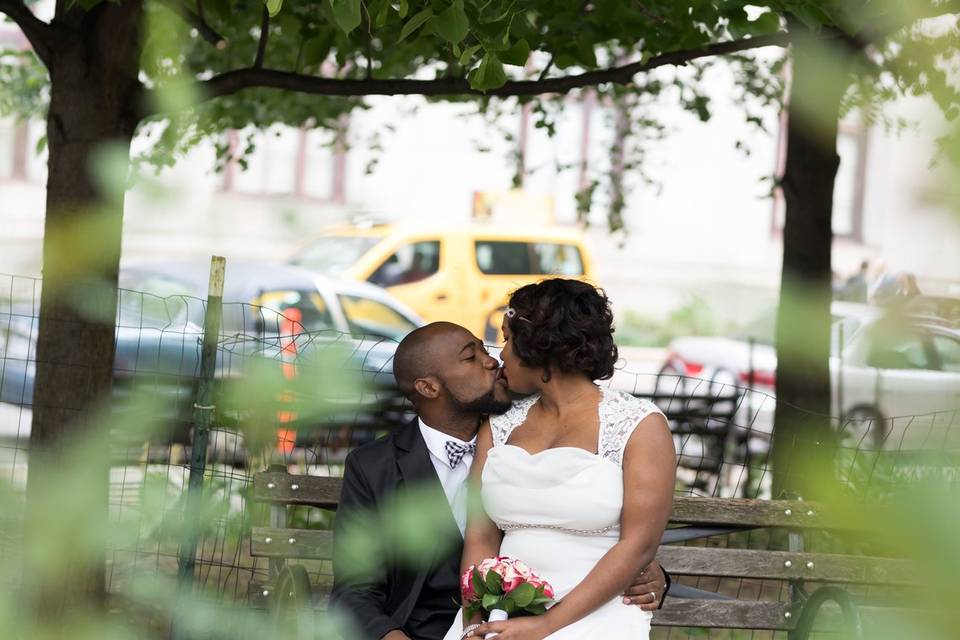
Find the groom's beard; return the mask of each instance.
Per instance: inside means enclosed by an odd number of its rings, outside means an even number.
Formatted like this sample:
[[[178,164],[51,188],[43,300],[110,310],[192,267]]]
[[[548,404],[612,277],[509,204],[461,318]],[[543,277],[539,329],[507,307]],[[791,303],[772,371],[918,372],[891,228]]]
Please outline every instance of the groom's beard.
[[[472,400],[461,400],[451,393],[451,399],[458,412],[467,414],[496,415],[503,414],[512,407],[512,400],[497,400],[494,386],[488,392]]]

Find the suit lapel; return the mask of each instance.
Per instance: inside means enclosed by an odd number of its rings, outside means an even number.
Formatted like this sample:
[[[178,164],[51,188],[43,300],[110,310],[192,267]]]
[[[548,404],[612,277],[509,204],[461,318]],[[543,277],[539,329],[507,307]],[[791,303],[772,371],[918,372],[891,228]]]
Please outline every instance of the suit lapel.
[[[395,440],[397,449],[397,461],[403,483],[407,487],[426,487],[428,491],[434,491],[439,504],[443,505],[444,518],[443,527],[448,526],[459,532],[454,515],[447,499],[419,427],[419,423],[416,419],[404,429]]]
[[[439,517],[440,524],[435,523],[427,526],[436,526],[440,529],[430,532],[432,536],[447,535],[446,531],[455,532],[459,538],[459,530],[427,448],[419,427],[419,422],[417,418],[397,433],[394,440],[397,464],[401,480],[401,488],[416,490],[421,489],[427,491],[431,502],[435,500],[437,505],[442,504],[446,517]],[[430,562],[423,562],[418,568],[408,595],[400,605],[397,612],[405,621],[412,611],[428,577],[435,568],[437,557],[435,553]],[[437,544],[437,554],[445,545]]]

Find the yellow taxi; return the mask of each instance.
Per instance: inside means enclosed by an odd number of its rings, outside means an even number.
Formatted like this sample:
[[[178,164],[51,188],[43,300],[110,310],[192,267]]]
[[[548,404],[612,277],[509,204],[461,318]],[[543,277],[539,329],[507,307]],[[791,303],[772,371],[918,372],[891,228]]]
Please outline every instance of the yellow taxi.
[[[447,320],[463,325],[488,342],[496,342],[508,294],[519,287],[553,275],[592,280],[592,266],[582,232],[576,228],[553,226],[506,227],[489,224],[468,224],[453,226],[420,226],[377,224],[332,226],[296,252],[289,262],[322,273],[380,285],[428,321]]]

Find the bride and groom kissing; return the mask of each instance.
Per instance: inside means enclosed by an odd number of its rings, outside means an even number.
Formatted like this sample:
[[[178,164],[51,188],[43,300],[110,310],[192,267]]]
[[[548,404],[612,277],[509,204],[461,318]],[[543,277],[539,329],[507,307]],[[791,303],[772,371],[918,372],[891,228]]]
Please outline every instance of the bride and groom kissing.
[[[556,278],[520,288],[512,294],[503,322],[502,368],[472,333],[453,323],[436,322],[412,332],[399,344],[394,360],[394,377],[418,414],[416,419],[400,431],[358,448],[347,457],[334,536],[334,584],[330,606],[348,616],[361,638],[451,640],[497,633],[501,639],[647,638],[653,610],[660,606],[670,580],[653,558],[671,512],[675,473],[675,450],[665,417],[652,403],[594,384],[611,377],[619,354],[613,340],[613,314],[604,292],[580,281]],[[460,575],[466,569],[496,555],[519,559],[552,585],[557,602],[542,615],[490,622],[460,605]],[[362,522],[362,514],[384,509],[401,493],[423,490],[445,500],[445,525],[421,531],[437,548],[430,561],[412,566],[385,532],[372,563],[350,540],[350,522]]]

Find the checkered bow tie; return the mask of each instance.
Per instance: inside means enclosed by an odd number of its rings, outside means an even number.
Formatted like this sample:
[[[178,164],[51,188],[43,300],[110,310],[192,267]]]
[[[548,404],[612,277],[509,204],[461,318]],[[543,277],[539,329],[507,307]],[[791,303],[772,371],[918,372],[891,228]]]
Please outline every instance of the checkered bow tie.
[[[476,448],[476,443],[464,444],[450,440],[445,443],[445,449],[451,469],[455,468],[462,460],[465,455],[469,454],[474,455]]]

